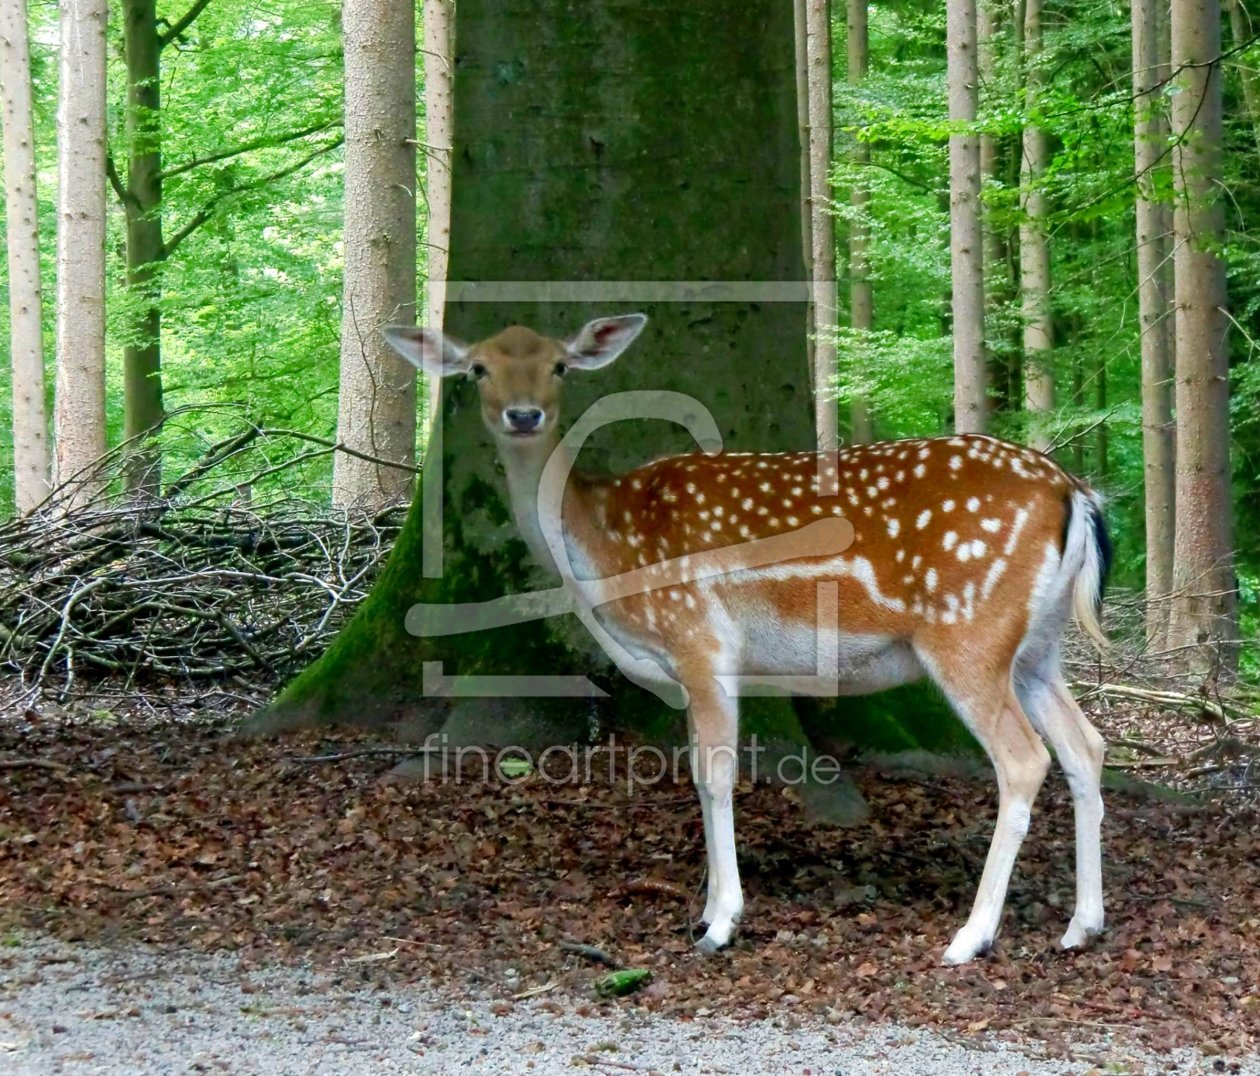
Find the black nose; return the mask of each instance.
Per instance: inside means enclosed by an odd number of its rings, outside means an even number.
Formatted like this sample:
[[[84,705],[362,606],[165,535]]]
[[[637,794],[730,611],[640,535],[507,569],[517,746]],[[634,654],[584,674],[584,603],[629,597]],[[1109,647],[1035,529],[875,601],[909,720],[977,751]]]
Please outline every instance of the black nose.
[[[520,432],[530,432],[537,428],[543,419],[543,410],[536,408],[510,408],[505,411],[506,418],[513,430]]]

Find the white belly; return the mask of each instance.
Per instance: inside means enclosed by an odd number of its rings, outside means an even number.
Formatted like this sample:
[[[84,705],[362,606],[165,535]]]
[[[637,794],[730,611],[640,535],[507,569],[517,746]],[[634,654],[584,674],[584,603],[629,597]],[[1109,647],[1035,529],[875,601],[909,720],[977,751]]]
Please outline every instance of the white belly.
[[[736,675],[745,683],[763,683],[791,693],[818,695],[860,695],[873,693],[920,680],[926,674],[908,643],[883,635],[851,633],[834,629],[819,630],[811,623],[780,620],[763,611],[751,610],[740,621],[742,639],[738,668],[724,669],[725,673]]]

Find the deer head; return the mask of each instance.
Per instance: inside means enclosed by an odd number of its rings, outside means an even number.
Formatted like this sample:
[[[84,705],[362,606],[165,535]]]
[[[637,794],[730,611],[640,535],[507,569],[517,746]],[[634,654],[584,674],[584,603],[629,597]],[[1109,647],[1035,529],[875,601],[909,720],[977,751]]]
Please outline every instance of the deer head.
[[[490,433],[505,446],[553,438],[558,427],[562,381],[570,370],[595,370],[611,364],[633,342],[648,321],[645,315],[638,313],[592,320],[571,337],[563,340],[546,337],[522,326],[512,326],[492,337],[469,346],[432,328],[388,325],[383,331],[389,343],[409,362],[433,376],[467,375],[476,380],[483,419]]]

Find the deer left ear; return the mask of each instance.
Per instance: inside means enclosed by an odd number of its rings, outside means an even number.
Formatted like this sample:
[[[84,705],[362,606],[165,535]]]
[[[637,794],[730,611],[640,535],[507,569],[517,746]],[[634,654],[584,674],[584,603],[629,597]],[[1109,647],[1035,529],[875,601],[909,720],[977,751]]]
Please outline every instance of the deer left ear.
[[[574,336],[564,343],[570,354],[569,365],[577,369],[595,370],[609,365],[632,343],[647,323],[646,315],[636,313],[621,316],[596,319],[588,323]]]
[[[444,376],[466,372],[469,368],[467,346],[435,329],[417,326],[388,325],[381,329],[388,343],[405,359],[414,366],[430,374]]]

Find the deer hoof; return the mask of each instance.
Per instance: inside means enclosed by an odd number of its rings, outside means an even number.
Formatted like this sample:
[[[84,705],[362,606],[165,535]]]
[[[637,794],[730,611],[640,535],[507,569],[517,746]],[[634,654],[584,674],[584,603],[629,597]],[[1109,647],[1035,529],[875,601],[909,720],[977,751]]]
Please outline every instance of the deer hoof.
[[[958,966],[968,963],[976,957],[990,948],[993,940],[968,931],[968,927],[964,927],[956,935],[942,958],[942,963],[947,966]]]
[[[729,921],[725,924],[717,923],[711,924],[703,937],[696,943],[696,947],[699,952],[706,955],[714,954],[729,944],[734,930],[734,923]]]
[[[1102,932],[1103,924],[1100,916],[1096,922],[1079,918],[1074,916],[1066,932],[1060,940],[1060,946],[1064,949],[1072,949],[1084,947]]]

